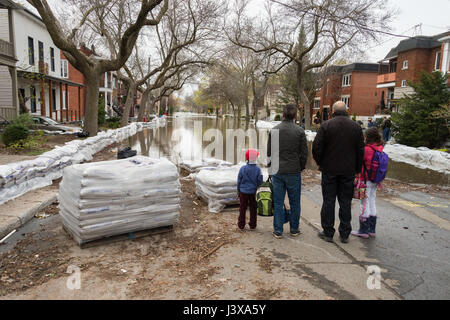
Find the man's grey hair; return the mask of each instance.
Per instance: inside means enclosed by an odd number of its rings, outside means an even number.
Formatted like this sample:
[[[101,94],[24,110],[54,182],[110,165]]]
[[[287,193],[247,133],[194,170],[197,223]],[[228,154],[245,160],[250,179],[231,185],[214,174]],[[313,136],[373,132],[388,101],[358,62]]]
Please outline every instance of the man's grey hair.
[[[346,112],[346,104],[342,101],[336,101],[338,102],[334,103],[333,108],[333,112]]]

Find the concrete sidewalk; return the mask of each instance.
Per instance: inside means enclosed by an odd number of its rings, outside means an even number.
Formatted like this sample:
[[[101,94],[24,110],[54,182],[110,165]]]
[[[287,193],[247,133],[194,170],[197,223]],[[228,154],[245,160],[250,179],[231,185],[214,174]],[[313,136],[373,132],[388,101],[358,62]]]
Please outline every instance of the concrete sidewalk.
[[[27,193],[16,199],[10,201],[0,206],[0,241],[11,232],[18,229],[24,225],[30,220],[41,210],[54,202],[58,193],[57,187],[53,186],[49,186],[44,188],[38,189]]]

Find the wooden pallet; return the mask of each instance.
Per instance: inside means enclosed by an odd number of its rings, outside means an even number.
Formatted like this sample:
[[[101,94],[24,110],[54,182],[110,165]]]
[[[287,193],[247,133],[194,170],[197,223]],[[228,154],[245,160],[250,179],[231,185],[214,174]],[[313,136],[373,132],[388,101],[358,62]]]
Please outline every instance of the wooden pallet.
[[[173,226],[162,227],[151,229],[133,232],[126,233],[118,235],[107,237],[86,242],[82,242],[77,239],[64,225],[63,228],[79,245],[81,249],[89,248],[112,243],[120,241],[131,240],[153,235],[167,233],[173,231]]]

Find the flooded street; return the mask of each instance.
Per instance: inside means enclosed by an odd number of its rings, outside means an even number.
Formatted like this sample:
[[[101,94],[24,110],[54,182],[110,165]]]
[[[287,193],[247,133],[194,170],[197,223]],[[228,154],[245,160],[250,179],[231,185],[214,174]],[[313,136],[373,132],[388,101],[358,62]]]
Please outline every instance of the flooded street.
[[[185,160],[193,160],[198,151],[204,150],[216,140],[208,138],[208,131],[213,133],[220,132],[223,138],[223,147],[222,154],[211,153],[213,157],[221,160],[225,160],[236,164],[244,160],[245,150],[250,147],[258,149],[261,153],[260,165],[264,165],[267,145],[268,129],[257,129],[254,123],[239,122],[229,118],[225,119],[210,117],[188,118],[167,118],[167,127],[145,130],[128,139],[128,144],[140,154],[156,158],[167,157],[176,163]],[[420,169],[405,163],[391,161],[389,166],[388,177],[405,183],[445,186],[450,187],[450,176],[431,170]],[[227,146],[226,138],[228,129],[234,130],[241,129],[246,132],[249,128],[253,132],[250,138],[246,138],[245,145],[240,145],[238,139],[234,139],[233,145]],[[317,169],[311,153],[312,142],[309,146],[310,154],[307,165],[309,169]],[[227,147],[234,149],[227,151]],[[205,153],[204,158],[209,157]],[[209,129],[218,130],[214,132]]]

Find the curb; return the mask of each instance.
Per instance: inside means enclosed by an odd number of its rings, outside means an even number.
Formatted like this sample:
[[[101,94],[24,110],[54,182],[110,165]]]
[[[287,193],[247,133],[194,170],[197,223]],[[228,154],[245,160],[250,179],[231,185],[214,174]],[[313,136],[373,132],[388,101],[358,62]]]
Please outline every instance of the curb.
[[[0,227],[0,239],[1,239],[6,236],[12,231],[16,229],[18,229],[22,227],[28,222],[40,211],[44,209],[48,206],[50,205],[57,200],[57,195],[56,195],[51,198],[22,213],[17,217],[16,216],[16,221],[8,224],[8,225]]]

